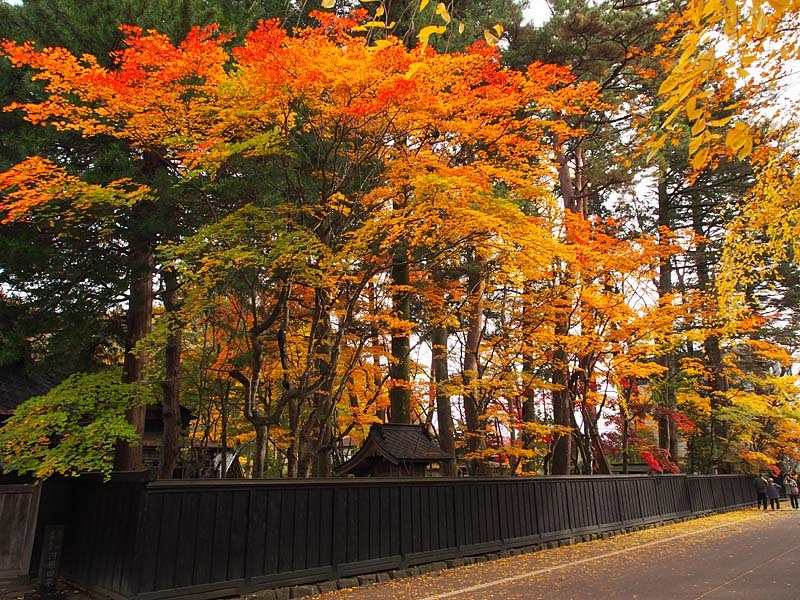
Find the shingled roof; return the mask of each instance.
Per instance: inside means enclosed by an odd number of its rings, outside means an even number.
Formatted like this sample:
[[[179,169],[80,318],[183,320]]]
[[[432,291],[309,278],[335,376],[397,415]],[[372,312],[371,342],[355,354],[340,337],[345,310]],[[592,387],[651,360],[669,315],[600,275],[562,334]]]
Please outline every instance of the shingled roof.
[[[16,407],[29,398],[45,394],[58,384],[58,378],[48,375],[29,375],[21,363],[0,366],[0,416],[10,416]]]
[[[450,456],[439,448],[433,440],[424,425],[384,424],[372,424],[367,438],[362,446],[352,458],[344,463],[336,470],[338,474],[354,474],[359,475],[368,474],[376,460],[383,460],[395,466],[409,466],[451,460]]]

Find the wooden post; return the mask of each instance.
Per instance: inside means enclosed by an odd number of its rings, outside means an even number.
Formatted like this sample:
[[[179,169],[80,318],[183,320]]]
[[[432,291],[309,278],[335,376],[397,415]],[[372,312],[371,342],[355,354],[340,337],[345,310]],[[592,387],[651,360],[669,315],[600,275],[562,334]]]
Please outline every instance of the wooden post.
[[[63,592],[58,592],[57,588],[64,534],[64,525],[49,525],[44,528],[44,534],[37,578],[38,582],[35,591],[24,595],[24,600],[62,600],[64,596]]]

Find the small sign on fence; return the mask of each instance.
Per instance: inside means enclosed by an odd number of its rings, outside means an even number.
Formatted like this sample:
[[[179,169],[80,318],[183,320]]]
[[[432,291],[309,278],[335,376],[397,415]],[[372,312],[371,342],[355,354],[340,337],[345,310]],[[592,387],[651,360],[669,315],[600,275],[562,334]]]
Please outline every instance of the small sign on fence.
[[[64,598],[64,594],[57,589],[64,535],[64,525],[47,525],[44,530],[38,573],[38,581],[35,592],[25,593],[24,600],[60,600]]]

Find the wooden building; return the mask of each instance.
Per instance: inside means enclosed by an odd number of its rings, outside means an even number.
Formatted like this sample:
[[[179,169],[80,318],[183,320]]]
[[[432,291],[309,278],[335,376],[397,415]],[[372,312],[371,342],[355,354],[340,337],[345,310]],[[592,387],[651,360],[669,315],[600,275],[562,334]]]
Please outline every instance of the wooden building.
[[[164,424],[163,417],[163,406],[160,404],[146,406],[145,416],[144,431],[142,436],[143,452],[143,462],[146,467],[155,467],[160,463],[161,448],[163,441]],[[195,418],[189,409],[181,405],[180,408],[181,434],[185,436],[191,420]]]
[[[346,475],[380,477],[424,477],[431,464],[451,460],[450,456],[437,445],[424,425],[384,424],[373,424],[364,443],[355,455],[336,469],[337,475]]]
[[[59,383],[58,378],[44,374],[31,374],[27,372],[23,363],[19,362],[6,365],[0,365],[0,425],[12,415],[17,406],[31,397],[45,394]]]

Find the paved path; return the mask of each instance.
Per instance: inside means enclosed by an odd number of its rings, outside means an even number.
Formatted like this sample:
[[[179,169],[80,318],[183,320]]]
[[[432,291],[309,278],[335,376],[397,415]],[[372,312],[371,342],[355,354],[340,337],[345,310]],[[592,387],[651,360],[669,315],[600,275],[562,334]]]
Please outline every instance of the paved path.
[[[741,511],[591,542],[454,569],[421,577],[321,595],[318,600],[533,600],[537,599],[582,600],[630,599],[645,600],[713,600],[730,599],[753,600],[800,600],[800,512],[783,509],[775,512]]]

